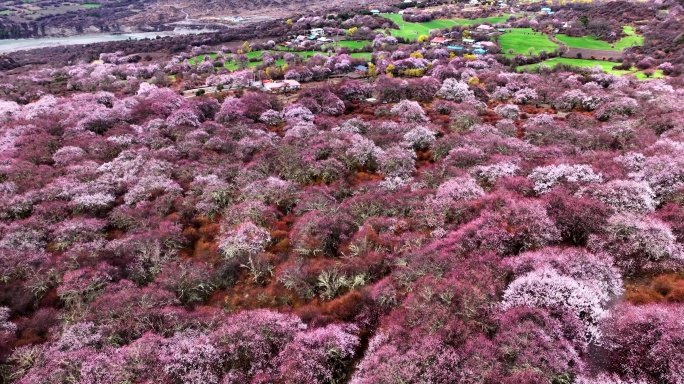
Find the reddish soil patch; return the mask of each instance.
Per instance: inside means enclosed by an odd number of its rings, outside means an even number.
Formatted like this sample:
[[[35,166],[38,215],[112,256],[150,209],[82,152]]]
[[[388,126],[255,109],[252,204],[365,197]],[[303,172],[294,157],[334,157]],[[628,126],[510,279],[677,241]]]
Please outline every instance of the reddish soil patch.
[[[654,276],[637,282],[630,282],[625,284],[626,290],[626,299],[635,304],[644,304],[658,302],[675,302],[680,303],[684,302],[684,275],[676,273],[672,273]]]

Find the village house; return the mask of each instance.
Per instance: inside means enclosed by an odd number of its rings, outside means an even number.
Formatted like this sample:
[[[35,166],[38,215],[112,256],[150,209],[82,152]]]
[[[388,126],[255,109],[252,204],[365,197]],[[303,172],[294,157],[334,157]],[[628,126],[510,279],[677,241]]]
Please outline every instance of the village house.
[[[439,36],[434,38],[431,41],[431,46],[440,46],[445,45],[452,41],[451,39],[448,39],[444,37]]]
[[[263,80],[263,91],[269,93],[282,93],[295,90],[300,90],[301,86],[299,82],[294,80],[280,80],[276,81],[268,80]]]
[[[368,71],[368,67],[361,65],[357,65],[359,66],[354,67],[355,71],[358,72],[363,73],[367,73]]]
[[[324,30],[321,28],[312,28],[310,31],[310,35],[313,36],[324,36]]]
[[[497,46],[496,43],[489,41],[481,41],[483,42],[479,42],[479,46],[483,48],[483,49],[487,49],[488,48]]]
[[[479,26],[475,29],[479,32],[489,33],[490,32],[494,30],[494,27],[488,25],[484,25],[484,24]]]
[[[436,37],[431,40],[431,44],[432,46],[436,46],[440,45],[444,43],[445,39],[444,37]]]

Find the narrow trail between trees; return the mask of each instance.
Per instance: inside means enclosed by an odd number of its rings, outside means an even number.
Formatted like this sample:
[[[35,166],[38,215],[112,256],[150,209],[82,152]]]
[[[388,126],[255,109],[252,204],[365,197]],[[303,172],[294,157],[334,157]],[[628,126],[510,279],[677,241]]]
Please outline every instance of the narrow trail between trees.
[[[563,47],[568,48],[567,46],[555,37],[555,35],[548,34],[547,36],[549,40],[550,41],[558,45],[560,46],[558,47]]]

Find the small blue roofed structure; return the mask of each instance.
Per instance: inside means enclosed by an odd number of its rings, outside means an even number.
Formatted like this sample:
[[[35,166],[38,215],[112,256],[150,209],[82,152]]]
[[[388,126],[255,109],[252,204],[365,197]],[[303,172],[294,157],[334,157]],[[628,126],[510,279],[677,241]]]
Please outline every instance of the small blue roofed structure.
[[[473,49],[473,54],[480,55],[482,55],[486,53],[487,51],[483,49],[479,48],[474,50]]]
[[[363,72],[368,71],[368,67],[361,65],[357,66],[355,68],[356,71]]]
[[[462,51],[464,48],[461,46],[447,46],[448,51],[449,50]]]
[[[540,12],[544,14],[551,15],[555,14],[554,13],[550,8],[546,7],[542,8],[541,8]]]
[[[497,28],[498,33],[499,32],[503,32],[502,33],[506,32],[506,29],[504,28]]]

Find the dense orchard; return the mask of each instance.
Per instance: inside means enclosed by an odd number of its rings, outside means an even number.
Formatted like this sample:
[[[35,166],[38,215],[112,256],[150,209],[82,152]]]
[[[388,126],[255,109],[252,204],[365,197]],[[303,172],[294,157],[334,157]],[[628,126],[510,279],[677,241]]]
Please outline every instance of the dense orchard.
[[[597,72],[512,73],[491,57],[452,57],[446,50],[401,42],[373,31],[386,27],[371,16],[357,16],[344,21],[304,18],[290,28],[351,28],[374,49],[367,79],[323,81],[369,63],[345,49],[309,57],[273,50],[258,54],[226,48],[210,57],[208,47],[196,46],[164,63],[130,63],[119,53],[102,55],[105,63],[36,70],[24,94],[8,94],[0,105],[0,381],[22,384],[253,383],[683,383],[682,335],[684,228],[684,93],[677,79],[644,81]],[[247,88],[257,77],[299,80],[303,89],[285,94],[270,94]],[[42,91],[52,80],[69,88],[65,96]],[[659,63],[663,71],[676,72],[681,64]],[[210,94],[177,92],[207,86]],[[653,58],[637,65],[653,67],[659,62]]]

